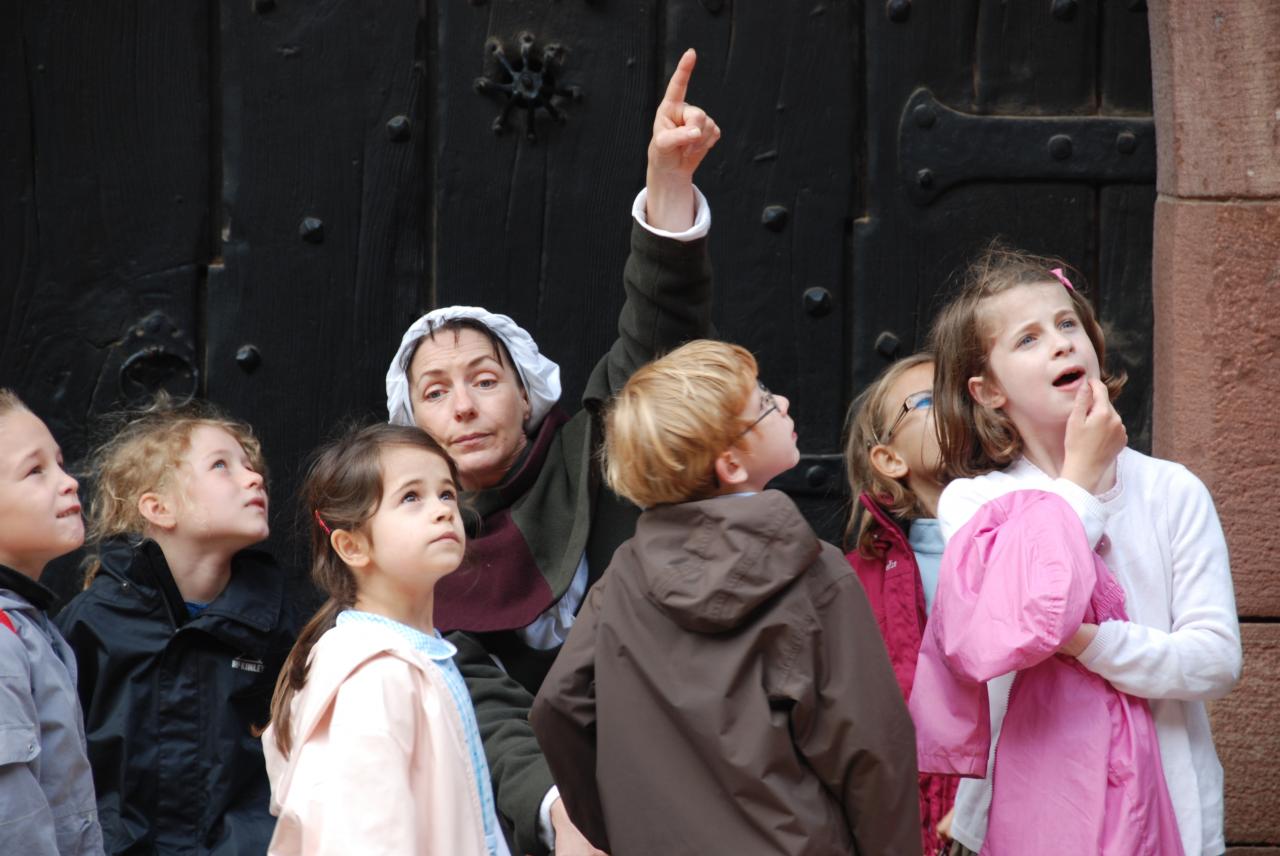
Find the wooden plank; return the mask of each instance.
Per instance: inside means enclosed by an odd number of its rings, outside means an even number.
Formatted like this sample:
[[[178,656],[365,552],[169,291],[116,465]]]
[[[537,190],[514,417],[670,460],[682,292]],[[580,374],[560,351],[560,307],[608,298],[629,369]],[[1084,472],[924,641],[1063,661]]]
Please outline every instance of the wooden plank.
[[[385,418],[384,373],[401,335],[422,301],[430,252],[429,213],[426,29],[415,0],[391,0],[377,5],[348,0],[323,4],[280,4],[261,14],[249,3],[221,4],[223,265],[210,272],[208,302],[208,396],[251,422],[261,436],[273,473],[273,543],[280,545],[290,529],[291,502],[305,455],[347,415]],[[394,139],[386,125],[398,115],[408,119],[408,139]],[[257,348],[259,365],[236,361],[244,346]],[[307,217],[319,221],[318,231],[304,228]]]
[[[1061,64],[1086,41],[1096,22],[1087,14],[1068,23],[1053,19],[1046,4],[961,3],[911,5],[908,17],[895,21],[879,3],[866,6],[867,133],[866,208],[854,229],[853,384],[855,391],[870,381],[894,355],[902,356],[922,347],[934,314],[946,299],[952,279],[990,238],[999,236],[1016,247],[1063,256],[1093,278],[1097,249],[1094,190],[1084,184],[975,182],[952,189],[927,206],[913,204],[897,163],[897,142],[903,107],[916,87],[928,87],[944,104],[966,111],[992,111],[1004,115],[1079,110],[1092,103],[1093,73],[1077,69],[1054,70],[1050,61]],[[1052,37],[1067,40],[1050,55],[1029,50],[1025,41],[1046,42]],[[939,62],[939,55],[951,56],[956,41],[965,44],[968,58],[958,63]],[[874,347],[884,334],[899,344],[887,356]]]
[[[630,201],[644,184],[645,153],[663,69],[654,64],[655,10],[653,5],[616,3],[604,5],[497,0],[486,4],[436,3],[436,198],[436,256],[434,305],[471,304],[513,316],[561,367],[565,402],[572,408],[580,398],[588,373],[616,336],[616,318],[622,302],[621,275],[628,247]],[[535,36],[535,57],[549,44],[560,44],[566,51],[558,73],[562,84],[580,86],[582,100],[563,102],[563,125],[541,112],[535,119],[536,142],[526,138],[527,116],[513,113],[506,132],[496,135],[491,127],[505,100],[473,91],[475,78],[500,75],[485,45],[499,39],[513,62],[519,55],[518,36],[525,31]],[[695,75],[694,98],[706,88]]]
[[[978,11],[974,66],[976,111],[983,113],[1008,113],[1044,115],[1093,113],[1096,107],[1097,49],[1100,4],[1087,2],[1006,2],[1002,0],[983,0]]]
[[[1101,43],[1099,81],[1102,111],[1108,113],[1150,115],[1152,111],[1152,64],[1146,0],[1123,0],[1123,2],[1101,2]]]
[[[1112,363],[1128,372],[1129,382],[1117,406],[1129,430],[1130,445],[1144,452],[1151,452],[1152,402],[1153,393],[1151,252],[1155,194],[1154,185],[1120,185],[1101,188],[1099,195],[1099,277],[1094,299],[1106,331]],[[1150,115],[1152,108],[1150,47],[1145,3],[1127,2],[1102,4],[1099,79],[1102,113]]]
[[[715,318],[720,335],[749,347],[758,357],[763,382],[790,398],[802,455],[840,454],[841,430],[848,401],[849,244],[856,188],[860,39],[855,35],[853,4],[840,0],[795,4],[726,4],[721,8],[693,0],[668,2],[663,50],[667,69],[689,45],[700,51],[693,99],[716,119],[725,134],[697,180],[713,204],[714,224],[711,247],[716,279]],[[794,497],[821,537],[838,541],[848,513],[842,477],[825,484],[827,493]],[[813,313],[807,306],[805,296],[825,295],[825,306]]]
[[[89,405],[114,407],[120,398],[98,394],[100,367],[111,359],[110,349],[131,347],[121,337],[131,326],[153,310],[163,310],[186,333],[194,333],[196,278],[188,267],[208,257],[208,109],[207,20],[203,8],[166,6],[144,13],[139,4],[100,4],[72,13],[60,3],[28,2],[2,32],[15,43],[5,52],[5,175],[4,230],[7,260],[0,270],[0,298],[5,306],[5,335],[0,350],[0,383],[13,384],[43,410],[72,454],[82,451]]]
[[[208,8],[205,3],[161,4],[134,2],[80,5],[26,0],[5,5],[0,23],[0,231],[5,250],[0,265],[0,328],[0,385],[14,386],[48,423],[72,462],[88,448],[91,417],[158,387],[193,389],[198,371],[196,296],[209,249],[209,119]],[[51,568],[45,579],[64,593],[76,587],[74,557]],[[163,351],[147,357],[146,348],[163,345]]]
[[[804,454],[839,452],[847,365],[844,320],[847,314],[848,244],[855,188],[854,171],[856,56],[850,3],[836,2],[785,5],[731,4],[715,15],[697,0],[676,0],[668,4],[665,52],[669,67],[687,46],[698,48],[702,88],[694,94],[725,131],[722,142],[711,154],[698,183],[712,201],[714,212],[713,260],[716,273],[716,320],[721,334],[750,348],[760,358],[762,379],[771,388],[790,397]],[[808,289],[822,289],[830,296],[828,314],[814,315],[805,309],[804,295]],[[783,219],[774,230],[763,221],[770,210]]]
[[[1106,333],[1109,365],[1127,372],[1129,381],[1116,405],[1128,430],[1130,446],[1149,454],[1151,450],[1152,401],[1153,390],[1152,337],[1153,326],[1151,276],[1152,250],[1152,220],[1156,195],[1154,185],[1115,185],[1099,190],[1099,274],[1091,295]]]

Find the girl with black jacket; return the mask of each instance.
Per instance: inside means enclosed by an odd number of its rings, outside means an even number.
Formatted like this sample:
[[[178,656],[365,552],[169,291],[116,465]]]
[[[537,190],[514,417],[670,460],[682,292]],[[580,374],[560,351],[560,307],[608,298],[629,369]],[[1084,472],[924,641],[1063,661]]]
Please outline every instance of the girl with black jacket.
[[[129,423],[95,454],[95,496],[89,524],[97,550],[86,588],[58,615],[58,624],[78,657],[78,683],[107,854],[264,853],[274,827],[261,740],[276,677],[297,635],[298,619],[285,596],[284,575],[268,554],[248,548],[268,537],[267,498],[261,450],[250,428],[204,406],[158,407]]]

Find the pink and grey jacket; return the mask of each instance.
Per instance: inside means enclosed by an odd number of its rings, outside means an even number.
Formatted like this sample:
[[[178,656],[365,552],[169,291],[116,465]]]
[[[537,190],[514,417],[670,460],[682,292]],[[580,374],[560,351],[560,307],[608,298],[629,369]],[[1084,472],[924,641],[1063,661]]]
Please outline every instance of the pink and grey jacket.
[[[983,854],[1097,854],[1169,856],[1184,853],[1165,782],[1154,724],[1146,701],[1120,692],[1072,658],[1055,654],[1083,623],[1126,619],[1123,590],[1099,557],[1089,548],[1082,522],[1066,502],[1052,493],[1023,489],[987,502],[947,545],[932,614],[921,647],[909,708],[916,726],[920,771],[985,777],[991,734],[987,680],[1016,671],[992,767],[993,795]]]
[[[858,499],[877,522],[876,541],[881,554],[879,558],[867,558],[855,549],[845,555],[854,569],[865,591],[887,650],[896,679],[905,700],[910,699],[921,643],[927,620],[923,585],[915,555],[904,533],[868,493],[863,493]],[[959,778],[953,776],[922,774],[918,777],[920,801],[922,847],[925,854],[936,854],[942,842],[936,831],[936,826],[953,806]]]

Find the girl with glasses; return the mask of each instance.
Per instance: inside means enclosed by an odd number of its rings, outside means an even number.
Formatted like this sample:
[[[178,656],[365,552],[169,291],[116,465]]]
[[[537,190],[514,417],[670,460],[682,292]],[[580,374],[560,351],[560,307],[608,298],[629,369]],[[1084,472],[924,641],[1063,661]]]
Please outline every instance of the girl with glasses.
[[[853,496],[858,497],[845,532],[846,546],[852,547],[847,556],[867,592],[904,698],[910,696],[918,653],[938,579],[943,542],[936,518],[937,500],[943,488],[937,435],[931,407],[934,364],[932,355],[923,352],[893,363],[852,403],[849,414],[846,449],[846,467]],[[942,845],[958,781],[956,776],[921,775],[919,780],[922,842],[926,854],[936,853]]]

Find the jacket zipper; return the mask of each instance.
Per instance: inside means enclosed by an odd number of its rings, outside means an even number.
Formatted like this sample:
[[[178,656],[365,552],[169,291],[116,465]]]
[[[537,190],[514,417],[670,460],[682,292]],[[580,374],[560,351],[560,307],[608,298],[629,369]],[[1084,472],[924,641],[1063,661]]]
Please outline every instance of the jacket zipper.
[[[988,810],[988,827],[987,831],[989,834],[989,828],[991,809],[995,802],[995,777],[998,763],[1000,739],[997,738],[992,760],[990,773],[992,797]],[[1006,696],[1005,707],[1005,713],[1001,721],[1000,737],[1003,737],[1003,721],[1008,717],[1010,703],[1013,692],[1022,673],[1020,669],[1015,674],[1013,679],[1010,683]],[[984,846],[986,837],[984,834]]]

